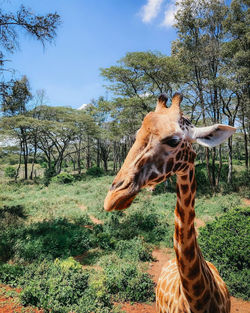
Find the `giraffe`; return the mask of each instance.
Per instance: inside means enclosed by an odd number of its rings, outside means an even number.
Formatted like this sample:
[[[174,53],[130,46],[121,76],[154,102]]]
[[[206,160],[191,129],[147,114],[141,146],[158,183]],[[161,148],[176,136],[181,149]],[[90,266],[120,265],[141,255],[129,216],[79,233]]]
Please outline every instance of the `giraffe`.
[[[174,249],[176,254],[176,258],[167,262],[163,269],[156,288],[156,306],[159,313],[230,313],[230,297],[226,286],[214,265],[209,262],[205,261],[197,242],[194,224],[195,212],[194,208],[195,200],[196,186],[194,162],[196,155],[191,144],[195,142],[207,147],[213,147],[220,144],[235,132],[235,128],[220,124],[197,128],[182,114],[180,106],[183,96],[177,92],[173,97],[171,106],[166,108],[167,96],[161,95],[158,99],[156,109],[146,115],[138,132],[134,143],[128,154],[109,191],[104,202],[105,211],[120,210],[128,208],[140,189],[148,186],[152,187],[165,180],[172,175],[177,174],[177,201],[175,209]]]

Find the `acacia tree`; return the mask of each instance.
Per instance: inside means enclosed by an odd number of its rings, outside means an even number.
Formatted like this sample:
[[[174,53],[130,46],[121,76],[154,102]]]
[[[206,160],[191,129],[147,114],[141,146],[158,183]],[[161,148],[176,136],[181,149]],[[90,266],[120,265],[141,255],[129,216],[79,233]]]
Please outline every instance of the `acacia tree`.
[[[14,117],[21,115],[18,121],[19,131],[18,129],[18,134],[20,150],[20,158],[19,167],[20,169],[21,155],[22,153],[25,167],[25,179],[28,179],[28,163],[29,147],[28,142],[29,138],[28,131],[28,126],[24,120],[27,113],[27,104],[31,98],[31,95],[27,78],[25,76],[20,80],[12,80],[8,82],[4,81],[4,71],[8,70],[6,66],[7,55],[15,52],[19,48],[20,40],[19,36],[22,30],[24,31],[41,42],[43,46],[47,43],[53,41],[56,35],[56,30],[60,23],[60,17],[56,12],[43,15],[34,14],[32,10],[27,8],[22,4],[17,11],[13,12],[8,11],[1,8],[0,13],[0,73],[1,77],[0,86],[0,98],[3,112],[5,116]],[[13,125],[14,119],[10,121],[10,125]]]
[[[6,130],[11,128],[15,135],[18,140],[20,149],[19,156],[19,164],[17,172],[17,176],[20,167],[22,156],[23,158],[25,174],[24,177],[28,180],[28,171],[29,143],[29,126],[25,120],[27,112],[27,106],[32,97],[30,90],[29,82],[25,76],[20,80],[14,81],[13,83],[4,94],[2,97],[2,109],[4,116],[9,118],[1,125],[5,125]],[[10,125],[6,124],[7,120]],[[17,123],[15,126],[15,122]]]
[[[35,120],[32,126],[33,142],[32,141],[33,147],[35,144],[37,148],[44,153],[47,164],[47,171],[48,177],[61,173],[62,163],[67,152],[67,149],[71,143],[75,138],[76,134],[75,121],[75,110],[69,108],[61,107],[57,107],[39,106],[30,112],[34,119]]]
[[[132,52],[125,55],[122,59],[118,61],[118,65],[113,66],[101,70],[101,74],[110,84],[106,87],[114,93],[114,98],[110,102],[103,103],[109,111],[109,122],[105,127],[105,132],[109,132],[109,137],[112,141],[106,142],[105,155],[113,153],[113,157],[115,161],[114,166],[115,170],[118,163],[121,163],[127,151],[133,143],[135,134],[139,127],[144,116],[153,109],[153,106],[157,96],[163,92],[171,96],[175,85],[177,89],[181,85],[187,72],[186,66],[174,57],[168,57],[160,53],[146,52]]]
[[[19,48],[19,35],[21,30],[25,30],[28,34],[35,38],[39,41],[44,45],[48,42],[52,42],[56,35],[57,28],[60,23],[60,16],[56,13],[49,13],[45,15],[38,15],[34,14],[32,10],[27,8],[22,4],[19,9],[15,12],[9,12],[1,8],[0,11],[0,26],[1,30],[0,35],[0,46],[2,47],[0,51],[0,62],[3,71],[3,66],[6,60],[4,54],[5,52],[12,53]]]
[[[90,166],[90,140],[95,141],[97,140],[99,133],[99,128],[96,124],[92,116],[87,114],[85,110],[76,110],[74,116],[75,138],[71,145],[71,149],[66,153],[65,157],[75,155],[76,159],[78,174],[81,174],[83,154],[85,153],[87,161],[87,168],[91,167]]]

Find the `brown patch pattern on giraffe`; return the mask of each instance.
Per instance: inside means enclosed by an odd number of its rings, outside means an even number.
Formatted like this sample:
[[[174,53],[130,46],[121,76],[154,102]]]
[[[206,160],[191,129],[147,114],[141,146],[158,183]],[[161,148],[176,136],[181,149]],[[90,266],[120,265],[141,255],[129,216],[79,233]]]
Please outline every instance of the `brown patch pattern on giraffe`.
[[[195,228],[194,227],[195,212],[193,207],[195,200],[196,183],[194,175],[194,169],[192,168],[186,173],[178,177],[176,190],[177,196],[177,200],[175,212],[176,219],[175,228],[175,241],[176,261],[175,265],[178,270],[176,273],[176,282],[172,282],[171,271],[168,275],[168,268],[164,269],[157,287],[158,293],[158,307],[164,312],[174,312],[177,308],[173,297],[164,297],[165,293],[169,295],[169,290],[173,283],[175,286],[175,296],[179,291],[178,312],[212,312],[229,313],[229,309],[226,309],[228,293],[225,288],[225,294],[219,288],[220,285],[212,283],[215,278],[222,281],[220,277],[213,271],[217,271],[213,265],[209,270],[209,265],[203,259],[197,244]]]
[[[153,186],[161,182],[171,175],[177,174],[177,201],[175,213],[175,224],[174,247],[176,254],[176,260],[168,262],[159,279],[156,290],[156,300],[158,312],[170,313],[182,312],[193,313],[202,312],[213,313],[217,312],[230,313],[230,302],[228,292],[224,283],[213,266],[205,261],[198,246],[194,224],[195,213],[194,209],[196,186],[194,171],[194,162],[196,155],[192,148],[192,141],[199,137],[193,129],[191,122],[183,116],[180,110],[181,94],[174,94],[170,108],[166,108],[166,97],[160,97],[155,111],[148,114],[145,118],[140,129],[135,142],[126,159],[123,166],[117,176],[117,180],[114,191],[109,193],[105,200],[105,210],[126,208],[142,187]],[[129,192],[121,192],[119,197],[115,194],[115,190],[123,189],[122,179],[126,180],[131,179],[133,187]],[[210,134],[204,135],[209,140]]]

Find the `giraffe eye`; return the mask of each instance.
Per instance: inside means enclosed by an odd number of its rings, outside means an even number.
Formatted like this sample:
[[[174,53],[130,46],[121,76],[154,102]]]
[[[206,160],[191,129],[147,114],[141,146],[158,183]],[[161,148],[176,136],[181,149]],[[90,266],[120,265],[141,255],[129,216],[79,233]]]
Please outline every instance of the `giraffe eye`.
[[[165,144],[169,146],[175,148],[173,147],[177,147],[181,140],[180,138],[176,137],[167,137],[161,140],[162,145],[163,144]]]

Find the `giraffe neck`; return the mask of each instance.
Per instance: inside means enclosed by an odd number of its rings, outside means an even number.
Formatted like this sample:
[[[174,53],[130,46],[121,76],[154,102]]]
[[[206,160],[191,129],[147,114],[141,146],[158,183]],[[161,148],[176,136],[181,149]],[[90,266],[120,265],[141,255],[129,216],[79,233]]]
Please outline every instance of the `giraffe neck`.
[[[194,224],[195,213],[194,209],[196,186],[194,167],[191,165],[189,169],[185,174],[177,176],[177,202],[175,212],[175,227],[174,244],[177,260],[177,264],[182,284],[183,290],[193,312],[198,312],[197,308],[208,301],[210,296],[211,291],[208,285],[209,279],[211,278],[209,274],[210,272],[198,246]]]

